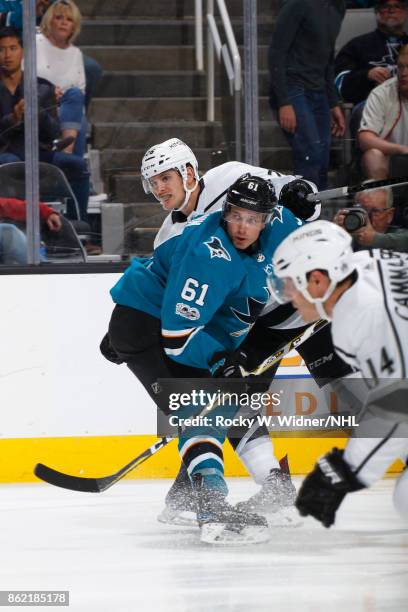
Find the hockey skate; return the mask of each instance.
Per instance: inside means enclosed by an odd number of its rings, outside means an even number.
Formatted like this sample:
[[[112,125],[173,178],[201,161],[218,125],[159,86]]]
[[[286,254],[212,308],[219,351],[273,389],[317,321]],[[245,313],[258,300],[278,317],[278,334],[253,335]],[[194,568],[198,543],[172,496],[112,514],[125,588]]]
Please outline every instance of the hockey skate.
[[[268,541],[270,537],[267,521],[263,517],[236,509],[227,502],[224,490],[213,484],[217,477],[222,484],[223,478],[215,476],[210,477],[196,474],[193,478],[193,487],[197,505],[197,520],[201,530],[201,542],[219,545],[231,544],[236,545],[259,543]],[[214,481],[209,485],[210,478]]]
[[[172,525],[183,526],[197,526],[196,509],[196,504],[191,482],[185,465],[182,463],[178,474],[174,482],[168,492],[165,499],[165,507],[157,518],[159,522]]]
[[[236,510],[247,512],[256,512],[262,514],[272,514],[289,508],[293,508],[296,497],[296,490],[290,478],[290,474],[285,472],[278,468],[271,470],[269,474],[266,478],[260,490],[246,501],[240,502],[236,505]]]

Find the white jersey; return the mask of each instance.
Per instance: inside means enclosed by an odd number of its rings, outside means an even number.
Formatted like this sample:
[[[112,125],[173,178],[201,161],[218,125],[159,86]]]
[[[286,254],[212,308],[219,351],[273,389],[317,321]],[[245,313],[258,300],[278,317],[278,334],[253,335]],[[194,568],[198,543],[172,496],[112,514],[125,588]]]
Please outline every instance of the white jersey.
[[[357,252],[353,255],[357,260],[357,280],[340,298],[333,308],[332,331],[333,343],[338,354],[348,363],[359,370],[374,394],[386,396],[398,381],[407,381],[408,353],[408,254],[381,250]],[[406,409],[408,415],[408,402]]]
[[[291,175],[284,175],[278,172],[259,167],[252,166],[241,162],[231,161],[220,165],[210,170],[204,175],[200,181],[200,192],[197,199],[196,208],[189,216],[188,220],[197,215],[210,213],[221,209],[224,203],[227,191],[232,184],[239,178],[247,173],[260,177],[272,183],[278,198],[283,185],[299,177]],[[173,236],[179,234],[178,223],[173,222],[172,214],[170,213],[166,218],[155,239],[154,244],[154,249]],[[316,206],[314,214],[308,221],[315,220],[320,214],[320,204]],[[314,191],[317,191],[313,183],[310,183]]]
[[[333,343],[338,354],[347,362],[360,370],[369,389],[363,412],[359,418],[359,427],[355,429],[353,437],[348,441],[343,457],[359,480],[366,486],[370,486],[382,477],[395,460],[408,461],[408,394],[407,377],[408,355],[408,254],[381,250],[355,252],[354,256],[358,261],[356,282],[340,297],[333,309],[332,328]],[[408,518],[408,475],[406,470],[397,481],[394,494],[394,503],[401,514]]]

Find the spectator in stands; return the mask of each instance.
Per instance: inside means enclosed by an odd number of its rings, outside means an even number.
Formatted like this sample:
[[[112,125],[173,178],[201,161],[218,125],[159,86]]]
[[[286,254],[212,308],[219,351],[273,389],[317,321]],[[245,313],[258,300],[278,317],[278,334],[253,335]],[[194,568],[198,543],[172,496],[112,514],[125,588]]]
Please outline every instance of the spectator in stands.
[[[367,217],[365,225],[356,231],[352,233],[354,250],[360,250],[366,248],[378,248],[394,250],[402,252],[408,252],[408,229],[392,224],[394,218],[395,210],[393,206],[393,195],[391,189],[376,189],[378,190],[360,192],[356,197],[356,204],[367,212]],[[344,221],[344,208],[338,212],[333,221],[342,226]]]
[[[12,224],[8,223],[0,223],[0,264],[6,265],[19,264],[23,264],[27,263],[27,249],[26,238],[23,232]]]
[[[86,149],[85,87],[85,77],[83,57],[80,49],[72,44],[80,32],[81,15],[77,6],[70,0],[57,0],[48,8],[41,21],[40,32],[37,36],[37,74],[57,87],[61,96],[59,100],[59,114],[63,137],[73,137],[74,141],[64,151],[84,157]]]
[[[293,151],[294,165],[294,172],[312,181],[321,189],[326,189],[331,139],[331,131],[336,136],[343,136],[345,129],[344,116],[338,104],[338,99],[334,84],[334,70],[333,66],[334,46],[345,12],[345,3],[341,0],[287,0],[279,12],[269,52],[269,66],[271,82],[270,102],[272,107],[278,110],[278,120]]]
[[[26,201],[14,198],[4,198],[0,197],[0,220],[2,221],[6,219],[11,221],[24,222],[26,219]],[[60,215],[53,209],[41,201],[39,205],[40,211],[40,218],[47,226],[50,231],[59,231],[62,227]]]
[[[23,12],[23,4],[22,0],[0,0],[1,27],[7,26],[12,27],[22,32]],[[54,0],[36,0],[36,15],[38,21],[42,16],[50,4]]]
[[[17,32],[10,28],[4,28],[0,33],[0,141],[3,145],[3,151],[0,155],[0,164],[24,160],[24,89],[23,74],[21,66],[23,55],[22,43]],[[75,155],[71,155],[60,151],[52,151],[52,143],[58,136],[60,132],[60,126],[56,111],[55,87],[44,79],[38,78],[39,116],[39,138],[41,145],[39,154],[40,160],[56,165],[65,172],[75,194],[80,208],[81,219],[85,220],[89,193],[89,174],[85,160]],[[68,211],[68,216],[76,220],[77,216],[72,206]]]
[[[396,74],[396,63],[399,51],[402,46],[408,43],[408,36],[404,31],[404,24],[408,16],[408,10],[405,0],[383,0],[376,2],[375,9],[377,28],[373,31],[353,38],[340,50],[335,60],[336,85],[340,95],[345,102],[356,104],[365,101],[372,89]]]
[[[389,79],[374,89],[370,94],[365,105],[359,130],[359,145],[363,152],[362,161],[363,170],[367,178],[378,179],[384,179],[388,177],[390,156],[400,154],[408,154],[408,45],[404,45],[399,54],[397,64],[397,76]]]
[[[102,76],[102,70],[99,64],[92,58],[84,54],[83,56],[85,75],[85,106],[87,110],[90,102],[96,91]],[[22,34],[23,23],[22,22],[22,0],[0,0],[0,12],[2,19],[0,22],[2,26],[10,26],[16,29]],[[56,0],[36,0],[36,10],[37,24],[40,24],[42,18],[48,7]]]
[[[27,246],[25,234],[17,227],[8,221],[20,223],[26,221],[26,201],[12,198],[0,198],[0,264],[6,265],[13,264],[23,264],[27,263]],[[46,225],[49,230],[53,232],[57,232],[61,230],[62,225],[60,215],[43,203],[40,203],[40,218]]]

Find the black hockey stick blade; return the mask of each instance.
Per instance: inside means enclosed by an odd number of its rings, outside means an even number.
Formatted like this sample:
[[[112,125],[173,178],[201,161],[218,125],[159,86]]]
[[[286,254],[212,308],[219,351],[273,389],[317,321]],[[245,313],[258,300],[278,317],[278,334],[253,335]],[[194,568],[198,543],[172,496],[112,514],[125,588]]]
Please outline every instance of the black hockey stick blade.
[[[42,480],[52,485],[71,490],[82,492],[97,493],[105,491],[159,450],[168,444],[173,438],[168,436],[164,436],[158,441],[119,470],[113,474],[98,478],[92,478],[69,475],[54,469],[41,463],[37,464],[34,469],[34,474]]]
[[[396,178],[393,178],[381,180],[371,180],[363,182],[360,184],[352,186],[347,186],[326,190],[308,195],[306,200],[313,201],[322,201],[353,196],[360,191],[368,191],[381,188],[398,186],[408,184],[408,177],[400,177]]]

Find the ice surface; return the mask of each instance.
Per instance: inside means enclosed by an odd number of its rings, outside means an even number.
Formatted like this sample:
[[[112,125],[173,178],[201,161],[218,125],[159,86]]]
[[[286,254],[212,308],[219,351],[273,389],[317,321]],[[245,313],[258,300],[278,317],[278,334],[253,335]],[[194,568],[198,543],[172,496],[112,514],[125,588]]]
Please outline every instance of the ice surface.
[[[5,590],[70,590],[70,608],[47,607],[47,610],[95,611],[248,612],[263,611],[290,612],[400,612],[408,610],[408,523],[401,520],[394,511],[391,498],[394,480],[383,480],[371,489],[349,495],[343,504],[335,527],[327,531],[311,518],[297,528],[272,527],[270,543],[245,547],[216,548],[199,543],[198,529],[163,525],[155,521],[170,481],[130,481],[119,484],[101,495],[70,492],[47,485],[0,485],[0,589]],[[245,498],[254,492],[255,485],[248,479],[229,479],[232,501]]]

